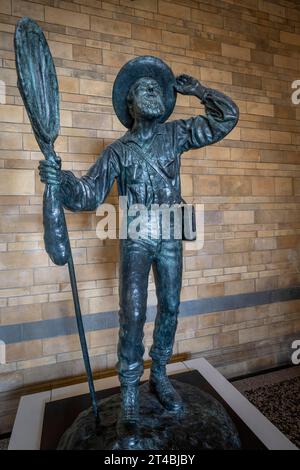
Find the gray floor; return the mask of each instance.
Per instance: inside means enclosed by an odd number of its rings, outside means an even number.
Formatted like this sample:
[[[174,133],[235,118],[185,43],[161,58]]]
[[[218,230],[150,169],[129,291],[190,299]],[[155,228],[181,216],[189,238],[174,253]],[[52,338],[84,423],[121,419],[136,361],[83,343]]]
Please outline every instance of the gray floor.
[[[266,385],[271,385],[285,381],[300,376],[300,366],[296,366],[294,367],[290,367],[280,370],[243,379],[237,381],[233,381],[232,384],[242,393],[247,390],[253,390]]]

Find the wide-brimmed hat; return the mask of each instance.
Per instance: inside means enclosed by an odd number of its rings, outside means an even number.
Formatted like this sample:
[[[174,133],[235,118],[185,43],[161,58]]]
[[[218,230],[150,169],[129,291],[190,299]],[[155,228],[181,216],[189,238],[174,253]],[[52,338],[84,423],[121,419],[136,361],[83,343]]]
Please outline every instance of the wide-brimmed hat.
[[[133,119],[129,112],[127,104],[127,95],[132,85],[140,78],[151,78],[156,80],[159,84],[163,92],[163,96],[165,108],[165,114],[159,118],[159,122],[164,122],[171,114],[174,108],[176,100],[176,91],[174,87],[175,81],[175,77],[169,66],[159,58],[151,56],[140,56],[127,62],[120,70],[115,80],[113,87],[112,99],[115,112],[117,116],[123,125],[128,128],[131,128],[133,123]]]

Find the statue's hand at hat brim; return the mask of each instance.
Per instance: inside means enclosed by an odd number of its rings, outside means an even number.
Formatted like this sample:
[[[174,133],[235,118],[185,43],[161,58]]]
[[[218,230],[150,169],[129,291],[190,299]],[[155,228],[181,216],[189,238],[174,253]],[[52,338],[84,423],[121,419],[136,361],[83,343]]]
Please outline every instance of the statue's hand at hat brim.
[[[174,85],[177,92],[184,95],[190,95],[195,96],[202,97],[203,94],[205,89],[198,80],[188,75],[184,74],[183,74],[176,77],[175,85]]]

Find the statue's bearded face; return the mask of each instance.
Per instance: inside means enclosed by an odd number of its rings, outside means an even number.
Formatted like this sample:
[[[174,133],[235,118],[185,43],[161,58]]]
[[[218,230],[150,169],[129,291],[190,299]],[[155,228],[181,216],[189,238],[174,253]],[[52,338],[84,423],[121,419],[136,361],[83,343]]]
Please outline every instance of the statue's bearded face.
[[[149,78],[142,78],[137,80],[131,88],[128,94],[127,100],[128,106],[130,113],[134,119],[137,117],[142,117],[148,119],[153,119],[158,118],[165,113],[165,106],[163,100],[163,94],[161,88],[156,80]]]

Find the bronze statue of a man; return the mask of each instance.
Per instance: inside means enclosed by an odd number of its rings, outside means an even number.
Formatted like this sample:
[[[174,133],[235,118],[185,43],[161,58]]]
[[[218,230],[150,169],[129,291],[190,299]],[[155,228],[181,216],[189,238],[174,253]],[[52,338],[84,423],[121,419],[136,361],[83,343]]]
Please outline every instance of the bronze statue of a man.
[[[123,66],[114,82],[113,97],[114,109],[119,119],[129,129],[124,135],[106,148],[84,177],[78,178],[70,171],[62,171],[59,163],[40,161],[40,175],[43,182],[50,184],[60,184],[61,201],[66,208],[72,211],[93,211],[104,201],[116,178],[119,194],[128,198],[128,206],[142,204],[149,208],[153,204],[166,204],[170,206],[181,203],[180,174],[180,160],[183,152],[213,144],[221,140],[234,128],[238,121],[238,107],[230,98],[215,90],[204,87],[197,79],[183,74],[175,78],[170,68],[160,59],[147,55],[132,60]],[[182,240],[174,237],[165,240],[160,232],[155,238],[129,238],[120,240],[120,267],[119,286],[120,306],[119,315],[120,323],[117,366],[121,387],[121,413],[119,419],[119,429],[135,436],[138,430],[139,412],[139,383],[143,370],[143,330],[146,317],[148,277],[152,265],[155,279],[158,306],[150,355],[153,361],[151,366],[150,387],[164,407],[175,412],[182,410],[182,400],[171,384],[166,374],[166,365],[172,354],[179,307],[182,276]],[[176,92],[197,97],[205,107],[205,114],[184,120],[165,122],[171,114],[176,103]],[[148,159],[141,159],[144,153]]]

